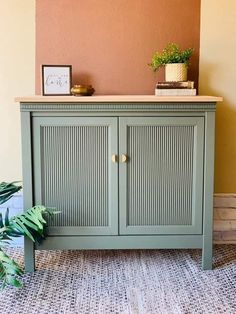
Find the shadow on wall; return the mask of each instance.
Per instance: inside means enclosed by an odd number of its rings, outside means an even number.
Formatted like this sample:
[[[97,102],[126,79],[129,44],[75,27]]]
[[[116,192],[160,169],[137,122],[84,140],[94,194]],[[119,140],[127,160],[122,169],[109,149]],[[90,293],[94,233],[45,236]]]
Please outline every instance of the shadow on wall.
[[[93,82],[91,74],[87,72],[88,73],[84,72],[77,72],[73,70],[72,85],[91,85],[92,80]]]
[[[222,68],[218,67],[217,64],[206,63],[201,65],[200,82],[200,94],[203,95],[222,96],[224,101],[217,104],[216,117],[216,129],[215,136],[216,134],[215,155],[215,193],[236,193],[236,140],[236,99],[233,92],[235,88],[234,84],[231,79],[227,77],[227,72],[221,73]]]
[[[236,147],[235,143],[236,135],[236,108],[230,100],[222,93],[224,100],[223,102],[218,104],[216,112],[216,146],[215,169],[215,193],[236,193],[236,162],[235,164],[236,156]]]

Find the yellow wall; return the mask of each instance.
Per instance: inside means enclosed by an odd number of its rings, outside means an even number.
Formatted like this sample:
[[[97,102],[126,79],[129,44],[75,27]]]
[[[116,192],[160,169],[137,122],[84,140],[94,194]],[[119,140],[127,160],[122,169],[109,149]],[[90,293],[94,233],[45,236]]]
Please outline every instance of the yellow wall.
[[[200,45],[200,63],[199,90],[201,94],[210,94],[224,97],[224,102],[218,104],[216,119],[216,149],[215,172],[215,192],[232,193],[236,193],[236,64],[235,60],[236,52],[236,0],[201,0],[201,22]]]
[[[20,120],[19,105],[14,102],[14,97],[21,95],[29,95],[34,94],[35,78],[35,0],[0,0],[0,44],[1,48],[0,59],[0,182],[6,180],[21,180],[21,155]]]

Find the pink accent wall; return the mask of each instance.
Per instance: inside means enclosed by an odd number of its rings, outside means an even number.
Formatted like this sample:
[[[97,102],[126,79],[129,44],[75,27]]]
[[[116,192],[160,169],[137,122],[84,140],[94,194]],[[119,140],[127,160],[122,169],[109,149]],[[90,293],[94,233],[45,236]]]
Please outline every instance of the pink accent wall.
[[[73,73],[73,84],[92,84],[98,94],[154,94],[155,81],[164,79],[164,70],[154,74],[148,65],[155,50],[163,49],[167,42],[178,42],[182,48],[193,47],[195,50],[187,78],[198,83],[200,18],[200,0],[69,0],[36,0],[36,93],[41,94],[41,73],[40,68],[41,64],[71,64]]]

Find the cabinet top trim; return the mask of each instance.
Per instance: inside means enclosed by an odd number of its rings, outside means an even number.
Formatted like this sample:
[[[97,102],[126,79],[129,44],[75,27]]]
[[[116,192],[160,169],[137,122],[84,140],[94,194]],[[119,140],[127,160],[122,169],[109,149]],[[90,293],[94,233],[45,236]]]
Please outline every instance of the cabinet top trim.
[[[178,102],[182,102],[186,103],[191,102],[219,102],[223,101],[223,97],[207,96],[165,96],[143,95],[108,95],[102,96],[102,95],[86,97],[86,96],[82,97],[70,96],[46,96],[36,95],[34,96],[20,97],[16,97],[14,101],[21,103],[47,103],[49,104],[53,102],[62,103],[102,103],[119,102],[123,103],[132,102],[140,102],[145,103],[143,102],[155,103],[172,102],[170,103]]]

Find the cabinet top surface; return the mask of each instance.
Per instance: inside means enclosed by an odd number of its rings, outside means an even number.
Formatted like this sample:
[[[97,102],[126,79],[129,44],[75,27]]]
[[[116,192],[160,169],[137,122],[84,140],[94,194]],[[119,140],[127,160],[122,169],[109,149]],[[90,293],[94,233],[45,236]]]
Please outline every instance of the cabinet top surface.
[[[54,102],[61,103],[95,103],[126,102],[158,103],[169,102],[218,102],[223,101],[223,97],[207,96],[165,96],[143,95],[112,95],[86,96],[78,96],[80,97],[72,96],[48,96],[34,95],[36,96],[16,97],[15,100],[16,102],[23,103],[50,103]]]

